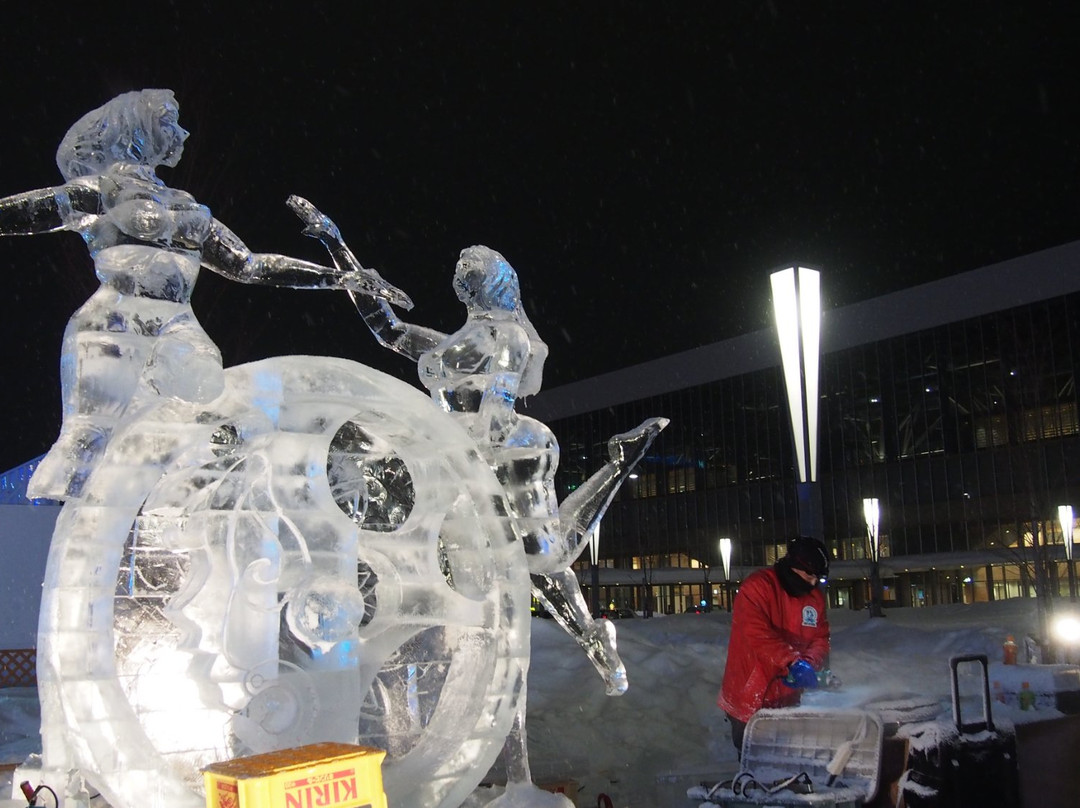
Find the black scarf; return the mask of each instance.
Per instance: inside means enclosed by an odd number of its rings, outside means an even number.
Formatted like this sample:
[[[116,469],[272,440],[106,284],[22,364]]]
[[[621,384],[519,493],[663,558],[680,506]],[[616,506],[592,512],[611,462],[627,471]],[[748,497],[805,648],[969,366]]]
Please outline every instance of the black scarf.
[[[800,598],[805,596],[814,590],[816,584],[807,582],[794,571],[790,559],[785,557],[775,562],[774,567],[781,585],[785,592],[792,597]]]

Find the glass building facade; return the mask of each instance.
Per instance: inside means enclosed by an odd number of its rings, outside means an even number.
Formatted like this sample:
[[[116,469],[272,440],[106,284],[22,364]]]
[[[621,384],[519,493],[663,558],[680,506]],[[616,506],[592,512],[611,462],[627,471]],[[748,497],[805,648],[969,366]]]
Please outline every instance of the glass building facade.
[[[913,606],[1044,595],[1069,596],[1069,577],[1058,505],[1080,506],[1080,431],[1076,383],[1080,343],[1080,249],[1068,246],[825,314],[820,380],[818,489],[825,540],[835,558],[829,589],[832,607],[861,608],[867,602],[870,565],[862,499],[879,498],[883,604]],[[685,354],[558,390],[549,405],[538,396],[538,409],[560,440],[562,452],[557,482],[561,499],[604,462],[607,438],[655,414],[672,421],[607,511],[600,541],[601,601],[606,605],[672,612],[699,603],[725,608],[739,579],[783,554],[783,542],[799,530],[793,447],[776,336],[765,330],[730,345]],[[720,537],[732,538],[731,568],[726,579],[718,545]],[[687,366],[697,367],[691,384],[665,382],[666,367],[678,379]],[[577,564],[586,589],[592,581],[587,552]],[[709,357],[739,354],[751,361],[709,363]],[[1021,295],[1016,282],[1045,278]]]

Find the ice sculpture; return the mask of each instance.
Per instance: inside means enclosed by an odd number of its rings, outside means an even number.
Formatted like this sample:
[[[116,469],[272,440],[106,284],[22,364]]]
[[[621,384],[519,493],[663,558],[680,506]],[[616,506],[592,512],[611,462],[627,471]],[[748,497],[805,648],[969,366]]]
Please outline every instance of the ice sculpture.
[[[500,507],[502,489],[467,436],[410,386],[354,363],[331,358],[281,357],[226,370],[224,394],[203,407],[172,398],[116,430],[101,462],[86,481],[84,498],[65,504],[55,532],[44,589],[39,644],[45,779],[78,768],[115,808],[201,806],[198,769],[208,762],[320,740],[367,743],[390,751],[383,775],[393,805],[456,806],[470,793],[502,747],[522,695],[529,645],[528,581],[523,551]]]
[[[383,777],[391,805],[453,808],[466,798],[506,744],[511,783],[500,805],[543,804],[529,792],[524,723],[531,584],[590,655],[614,695],[626,687],[609,624],[594,625],[569,567],[625,476],[667,421],[656,418],[611,442],[611,462],[560,507],[551,487],[559,449],[549,429],[513,411],[516,397],[538,390],[546,348],[521,310],[515,273],[497,253],[480,247],[463,252],[454,283],[468,309],[467,326],[450,336],[398,322],[388,304],[409,307],[408,297],[356,262],[328,220],[300,199],[290,202],[335,257],[334,269],[278,255],[254,254],[187,194],[165,187],[153,169],[177,162],[186,136],[170,91],[149,90],[120,96],[76,122],[57,153],[65,184],[0,200],[0,236],[74,229],[86,240],[102,286],[71,319],[61,354],[64,418],[61,434],[32,481],[32,495],[66,500],[53,537],[43,590],[38,646],[44,781],[61,787],[67,802],[86,798],[83,778],[115,808],[194,808],[202,804],[200,767],[208,762],[320,740],[367,743],[389,751]],[[352,361],[320,357],[281,357],[223,370],[219,351],[194,318],[188,300],[200,266],[246,283],[347,290],[381,340],[417,360],[432,396]]]
[[[189,303],[200,265],[239,282],[300,288],[355,289],[385,295],[401,305],[412,306],[405,295],[382,282],[376,273],[350,274],[281,255],[251,253],[244,243],[189,194],[167,187],[155,174],[156,167],[177,165],[188,133],[178,124],[178,105],[170,90],[142,90],[121,95],[84,116],[71,127],[58,148],[56,160],[65,184],[0,199],[0,236],[71,230],[83,236],[102,286],[69,321],[62,347],[63,426],[58,440],[37,469],[29,489],[31,496],[68,500],[81,497],[84,482],[103,455],[115,426],[163,395],[201,404],[212,400],[224,390],[220,352],[196,320]]]
[[[608,445],[609,461],[559,504],[553,487],[559,452],[555,436],[545,424],[517,412],[516,399],[539,391],[547,348],[523,310],[517,274],[501,254],[482,245],[461,250],[452,284],[467,313],[466,324],[450,335],[400,320],[384,297],[360,291],[349,293],[366,324],[381,344],[417,362],[420,379],[439,408],[464,427],[506,491],[512,524],[525,547],[534,593],[558,621],[579,642],[606,683],[609,695],[621,695],[627,688],[626,671],[617,654],[613,623],[593,620],[571,567],[625,479],[669,420],[651,417],[632,431],[612,437]],[[323,242],[342,273],[362,274],[366,271],[344,242],[336,225],[307,201],[293,195],[288,203],[306,224],[305,233]],[[524,701],[507,748],[511,783],[529,780],[524,738]]]

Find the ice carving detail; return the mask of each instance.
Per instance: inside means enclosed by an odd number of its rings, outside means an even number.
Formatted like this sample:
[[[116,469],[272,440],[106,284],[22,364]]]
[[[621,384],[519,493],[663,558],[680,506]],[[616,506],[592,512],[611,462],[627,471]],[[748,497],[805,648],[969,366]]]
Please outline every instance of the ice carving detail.
[[[30,234],[69,230],[80,233],[93,259],[101,287],[71,318],[63,338],[61,373],[64,422],[59,439],[38,468],[30,485],[30,496],[69,500],[80,496],[84,482],[102,456],[116,425],[159,397],[174,397],[200,404],[214,400],[224,389],[220,352],[198,323],[189,302],[201,266],[238,282],[306,288],[359,289],[389,297],[401,305],[412,306],[406,295],[382,282],[376,273],[351,274],[281,255],[255,253],[188,193],[166,186],[155,174],[156,167],[177,165],[188,133],[178,124],[179,105],[169,90],[144,90],[123,94],[85,115],[68,130],[55,158],[65,184],[0,199],[0,235]]]
[[[64,418],[61,434],[33,478],[31,495],[66,500],[53,539],[43,592],[39,646],[45,776],[56,782],[90,782],[115,808],[200,806],[199,766],[215,760],[322,740],[369,743],[389,750],[384,776],[391,804],[456,807],[469,794],[505,745],[510,785],[498,805],[546,804],[529,783],[525,722],[530,586],[591,658],[613,696],[627,689],[611,623],[593,621],[570,568],[618,488],[667,421],[655,418],[612,440],[606,465],[561,504],[553,494],[559,444],[546,425],[516,412],[517,398],[539,391],[547,349],[522,309],[516,273],[499,253],[482,246],[462,251],[452,283],[468,314],[465,326],[450,335],[400,321],[391,306],[412,307],[408,297],[354,258],[330,220],[296,196],[288,202],[333,256],[333,268],[250,249],[187,193],[165,186],[154,169],[177,164],[186,138],[171,91],[145,90],[119,96],[77,121],[56,153],[64,184],[0,199],[0,236],[71,230],[83,236],[102,286],[69,320],[61,360]],[[378,341],[415,361],[429,395],[354,362],[322,357],[282,357],[228,369],[189,306],[192,289],[202,267],[241,282],[348,291]]]
[[[548,349],[524,311],[516,272],[501,254],[480,244],[461,251],[452,281],[456,295],[466,308],[466,323],[451,335],[401,320],[384,297],[350,291],[355,306],[379,343],[415,361],[421,383],[428,389],[433,402],[465,428],[505,491],[514,532],[526,550],[533,591],[564,629],[577,640],[604,680],[609,695],[621,695],[628,687],[626,671],[618,655],[612,623],[593,620],[570,565],[577,559],[621,485],[669,420],[650,417],[634,430],[610,438],[607,463],[560,503],[553,486],[559,452],[557,440],[547,425],[516,411],[517,398],[539,392]],[[292,196],[288,203],[306,225],[304,233],[323,242],[340,271],[353,273],[367,271],[345,243],[336,224],[304,198]],[[525,742],[525,701],[523,697],[506,749],[511,787],[499,805],[525,805],[530,777]]]

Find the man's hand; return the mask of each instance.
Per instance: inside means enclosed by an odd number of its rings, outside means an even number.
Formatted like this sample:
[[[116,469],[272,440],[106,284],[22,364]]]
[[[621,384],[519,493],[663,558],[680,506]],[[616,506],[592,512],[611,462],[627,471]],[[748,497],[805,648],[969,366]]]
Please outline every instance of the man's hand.
[[[785,685],[794,689],[810,689],[817,688],[819,683],[817,673],[809,662],[804,659],[798,659],[789,666],[788,672],[782,681]]]

